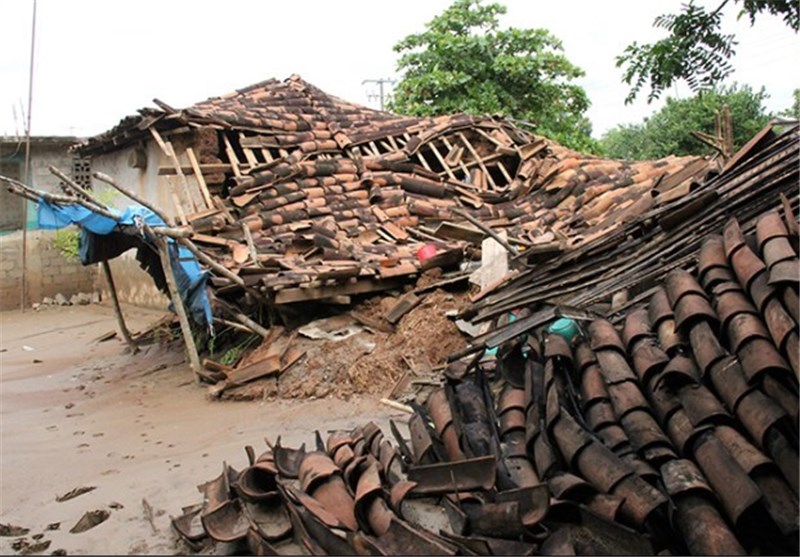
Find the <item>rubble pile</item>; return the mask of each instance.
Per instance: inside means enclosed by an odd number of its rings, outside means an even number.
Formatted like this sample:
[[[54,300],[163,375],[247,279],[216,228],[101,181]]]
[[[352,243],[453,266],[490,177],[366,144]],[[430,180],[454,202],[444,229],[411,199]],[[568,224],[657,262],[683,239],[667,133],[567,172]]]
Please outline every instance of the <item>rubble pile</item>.
[[[254,554],[585,554],[796,554],[798,550],[798,242],[796,222],[769,211],[758,218],[755,234],[745,236],[735,218],[703,237],[694,273],[673,269],[648,300],[625,312],[620,328],[605,319],[587,319],[568,327],[541,327],[500,344],[493,365],[461,360],[445,369],[446,384],[413,410],[406,434],[391,421],[392,440],[374,424],[317,437],[314,449],[282,447],[278,440],[259,456],[248,446],[249,465],[240,472],[226,465],[220,477],[199,486],[204,498],[172,521],[178,533],[196,549],[215,542],[215,551],[248,551]]]

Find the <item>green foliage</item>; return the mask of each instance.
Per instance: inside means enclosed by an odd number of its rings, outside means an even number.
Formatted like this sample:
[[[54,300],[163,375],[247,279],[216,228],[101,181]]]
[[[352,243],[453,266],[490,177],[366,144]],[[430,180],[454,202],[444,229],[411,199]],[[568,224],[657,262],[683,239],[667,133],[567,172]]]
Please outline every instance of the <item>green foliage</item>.
[[[724,103],[728,105],[731,113],[734,135],[734,147],[739,148],[768,123],[771,117],[763,105],[767,95],[763,88],[757,92],[748,86],[733,85],[698,94],[693,97],[685,99],[668,98],[664,107],[642,123],[619,126],[605,133],[600,142],[603,154],[611,158],[634,160],[658,159],[669,155],[710,154],[714,151],[694,138],[689,132],[698,131],[714,135],[715,111],[721,110]]]
[[[793,101],[792,106],[787,109],[781,113],[782,117],[800,120],[800,89],[794,89],[793,94]]]
[[[79,242],[80,232],[73,228],[64,228],[56,231],[53,240],[53,247],[65,258],[72,261],[77,261],[79,258]]]
[[[395,88],[389,109],[399,113],[429,116],[460,112],[478,115],[485,114],[500,115],[535,123],[539,133],[553,138],[575,149],[591,145],[589,121],[583,116],[590,103],[584,89],[572,82],[585,74],[564,56],[561,41],[544,29],[500,29],[498,17],[506,12],[505,6],[495,3],[483,4],[481,0],[456,0],[450,7],[427,23],[425,31],[407,36],[393,47],[400,56],[397,67],[403,76]]]
[[[733,71],[730,61],[735,54],[735,35],[722,33],[721,26],[722,10],[729,0],[723,0],[715,10],[708,12],[690,0],[679,14],[667,14],[656,17],[654,27],[664,29],[669,33],[667,37],[654,43],[641,45],[635,42],[628,46],[616,60],[617,67],[624,67],[623,81],[632,87],[625,104],[632,102],[645,85],[649,88],[648,103],[657,98],[674,83],[682,79],[687,82],[693,92],[712,89],[722,83]],[[797,33],[800,23],[800,3],[795,0],[733,0],[742,5],[739,16],[748,15],[751,23],[755,21],[757,15],[765,11],[774,15],[783,16],[784,21]]]

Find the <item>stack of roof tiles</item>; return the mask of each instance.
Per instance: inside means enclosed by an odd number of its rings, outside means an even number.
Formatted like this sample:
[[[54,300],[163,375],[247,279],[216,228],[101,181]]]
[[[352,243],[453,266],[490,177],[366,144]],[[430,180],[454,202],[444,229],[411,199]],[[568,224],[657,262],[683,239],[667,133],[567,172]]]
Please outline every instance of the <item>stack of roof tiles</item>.
[[[303,293],[279,294],[285,288],[351,285],[349,291],[363,291],[396,285],[385,279],[411,276],[432,265],[457,264],[469,243],[478,243],[486,234],[463,220],[461,209],[495,230],[506,234],[513,247],[531,253],[567,251],[615,231],[630,219],[683,197],[715,167],[701,157],[671,157],[651,162],[610,161],[575,153],[501,119],[460,115],[431,118],[403,117],[362,107],[328,95],[294,75],[285,81],[270,80],[178,111],[160,102],[162,110],[144,110],[141,117],[124,120],[116,129],[90,140],[81,150],[85,154],[100,152],[142,136],[151,126],[166,131],[182,126],[216,129],[222,139],[213,143],[215,157],[228,164],[227,181],[209,185],[212,195],[223,197],[224,208],[215,207],[188,216],[189,224],[199,235],[196,241],[221,262],[246,278],[247,284],[273,295],[275,303],[304,299]],[[416,254],[427,242],[436,245],[438,258],[424,263]],[[254,243],[251,249],[241,225],[248,227]]]
[[[396,448],[373,423],[349,432],[334,432],[312,452],[273,447],[239,474],[228,468],[217,481],[201,486],[206,500],[174,521],[178,531],[194,544],[204,539],[245,544],[253,552],[369,553],[374,554],[648,554],[798,554],[798,291],[799,279],[797,222],[771,211],[758,218],[755,234],[744,235],[734,218],[720,232],[705,235],[697,260],[697,273],[673,269],[648,300],[625,313],[621,328],[602,318],[584,322],[583,332],[571,342],[553,333],[521,335],[500,345],[492,384],[482,368],[459,363],[446,370],[447,386],[434,392],[410,419],[408,440],[392,425]],[[284,516],[279,534],[274,531],[276,516]]]

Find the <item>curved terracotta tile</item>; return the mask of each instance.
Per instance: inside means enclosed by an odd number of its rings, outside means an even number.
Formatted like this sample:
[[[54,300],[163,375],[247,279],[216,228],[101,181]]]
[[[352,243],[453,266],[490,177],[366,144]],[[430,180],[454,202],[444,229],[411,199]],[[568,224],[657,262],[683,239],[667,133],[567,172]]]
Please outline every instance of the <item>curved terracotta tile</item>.
[[[740,363],[737,358],[731,356],[727,356],[714,363],[709,372],[709,376],[716,392],[725,404],[728,409],[735,411],[740,400],[754,388],[748,383]]]
[[[584,412],[587,425],[594,431],[596,431],[607,425],[617,423],[617,419],[612,405],[609,401],[603,400],[598,400],[589,406]]]
[[[684,295],[679,299],[674,307],[675,317],[675,326],[678,331],[686,332],[697,323],[705,321],[715,328],[719,327],[719,319],[706,297],[692,293],[689,293]]]
[[[800,267],[796,258],[791,260],[786,260],[775,263],[769,270],[769,275],[768,284],[771,286],[781,285],[796,286],[800,281]]]
[[[701,370],[704,378],[708,374],[714,364],[729,354],[722,346],[719,342],[716,336],[707,323],[701,322],[692,327],[689,334],[690,342],[695,359]]]
[[[658,341],[660,345],[669,356],[674,356],[684,351],[688,347],[688,343],[683,335],[676,330],[674,319],[670,318],[661,321],[657,328]]]
[[[637,409],[629,413],[619,420],[632,444],[637,450],[641,451],[654,445],[659,445],[668,447],[672,444],[649,411]]]
[[[601,439],[604,445],[616,453],[625,447],[630,445],[630,441],[621,426],[616,422],[594,431]]]
[[[667,462],[660,467],[660,472],[667,492],[671,497],[691,491],[699,491],[713,495],[713,491],[711,489],[702,473],[691,460],[682,458]]]
[[[661,380],[657,382],[655,387],[649,391],[649,400],[651,401],[652,407],[659,419],[659,422],[663,425],[667,423],[672,414],[682,408],[680,401],[672,388],[668,387],[667,380]]]
[[[702,274],[701,283],[706,292],[711,291],[718,285],[730,282],[734,282],[738,285],[737,280],[732,270],[728,267],[723,268],[719,267],[715,267]]]
[[[433,446],[433,442],[428,431],[425,426],[424,420],[419,413],[414,413],[409,420],[408,424],[412,449],[417,464],[427,464],[437,461]],[[354,451],[358,455],[358,451]]]
[[[643,479],[651,485],[655,485],[660,481],[660,477],[656,469],[652,467],[649,463],[644,460],[635,452],[631,451],[630,453],[620,456],[621,460],[632,467],[636,475]],[[675,457],[674,453],[668,458],[673,458]]]
[[[572,363],[572,350],[567,341],[563,336],[555,334],[546,334],[544,341],[544,356],[546,359],[557,358],[562,358]]]
[[[766,272],[756,276],[756,277],[752,282],[748,291],[751,299],[761,314],[763,313],[766,307],[767,303],[778,295],[778,291],[768,283],[769,276]]]
[[[764,244],[771,239],[780,238],[786,238],[789,234],[780,215],[775,211],[769,211],[758,218],[756,225],[756,235],[758,240],[759,248],[763,249]]]
[[[580,393],[582,405],[584,409],[589,405],[600,400],[608,400],[609,397],[604,378],[599,366],[594,364],[585,368],[581,376]]]
[[[310,492],[305,491],[326,510],[336,517],[339,522],[346,528],[354,531],[358,529],[358,525],[355,517],[354,500],[347,488],[343,478],[339,475],[333,475],[328,477],[326,481],[316,484],[312,487]]]
[[[710,429],[710,426],[701,426],[697,427],[692,424],[684,410],[681,408],[668,418],[665,428],[667,434],[681,455],[690,456],[693,454],[693,450],[694,444],[700,436]]]
[[[689,493],[676,496],[675,524],[683,537],[691,555],[748,555],[747,551],[743,548],[710,498],[697,493]]]
[[[671,441],[670,441],[668,445],[664,444],[651,445],[642,451],[642,455],[646,462],[657,467],[666,462],[674,459],[678,456],[675,448]]]
[[[299,473],[299,478],[301,486],[304,492],[308,493],[313,490],[316,486],[335,474],[341,473],[341,471],[327,454],[319,451],[305,453],[304,459],[300,462]]]
[[[555,423],[553,431],[554,440],[561,454],[570,466],[574,466],[576,458],[593,440],[589,433],[582,428],[575,420],[565,415]]]
[[[765,446],[767,432],[772,427],[787,420],[786,412],[776,403],[767,397],[760,390],[752,390],[741,398],[735,410],[740,421],[754,440],[761,446]]]
[[[298,478],[300,464],[305,457],[306,452],[304,443],[299,449],[293,449],[281,446],[279,440],[274,447],[274,459],[275,465],[282,476],[290,479],[294,479]]]
[[[673,318],[673,311],[666,290],[663,288],[659,288],[651,297],[648,304],[648,310],[649,320],[653,328],[657,328],[663,320]]]
[[[628,477],[634,476],[634,472],[630,465],[625,463],[603,444],[596,442],[592,442],[577,455],[576,466],[582,477],[586,478],[595,488],[604,493],[611,493],[613,488],[623,480]]]
[[[614,326],[608,321],[604,319],[599,319],[592,322],[588,328],[588,333],[592,350],[596,352],[600,350],[615,350],[622,354],[625,354],[625,348]]]
[[[544,434],[538,434],[532,440],[528,442],[529,451],[533,454],[536,473],[541,478],[547,478],[559,465],[558,459],[554,448]]]
[[[250,527],[250,523],[244,513],[241,500],[237,499],[233,499],[227,501],[205,513],[201,514],[202,525],[209,537],[218,542],[227,543],[231,543],[236,542],[245,538]]]
[[[745,246],[745,240],[738,222],[735,218],[731,218],[724,227],[723,232],[723,240],[726,256],[730,262],[730,260],[732,255],[741,248]]]
[[[665,495],[636,475],[633,475],[625,478],[615,486],[611,493],[625,499],[620,513],[638,527],[642,528],[652,515],[667,505],[667,499]]]
[[[710,432],[704,435],[695,443],[694,452],[695,459],[714,491],[720,499],[726,515],[734,525],[738,526],[740,520],[748,510],[755,508],[761,499],[762,495],[756,484],[748,477],[746,473],[714,434]],[[736,485],[736,490],[730,487]]]
[[[642,385],[648,385],[653,377],[664,369],[670,360],[667,355],[654,340],[648,338],[639,341],[633,349],[631,356],[634,369]]]
[[[733,275],[729,281],[721,282],[712,287],[711,291],[714,296],[718,296],[731,291],[742,292],[746,292],[739,283],[737,278]]]
[[[584,504],[595,514],[611,522],[618,522],[621,510],[624,500],[620,497],[607,494],[595,494],[587,499]]]
[[[607,383],[612,384],[625,381],[635,381],[637,378],[623,354],[615,350],[601,350],[595,352],[602,373]]]
[[[501,393],[498,399],[497,406],[497,411],[499,415],[506,411],[512,409],[518,409],[524,412],[526,407],[525,390],[508,386],[506,386]]]
[[[695,295],[703,299],[707,299],[707,294],[692,274],[682,269],[674,269],[667,274],[665,280],[665,288],[671,306],[674,312],[678,303],[684,296],[691,295]],[[678,321],[677,312],[675,320]]]
[[[701,384],[693,384],[682,387],[678,392],[678,397],[691,423],[696,426],[709,424],[732,423],[732,417],[726,410],[721,403],[708,388]]]
[[[501,436],[504,437],[513,432],[519,431],[524,433],[526,425],[525,415],[523,411],[516,408],[512,408],[502,413],[499,417],[500,427],[499,431]]]
[[[591,364],[596,363],[596,357],[589,344],[585,340],[581,340],[576,346],[574,352],[574,360],[579,371],[582,371]]]
[[[762,337],[756,337],[743,344],[736,352],[748,381],[752,384],[756,384],[763,379],[763,374],[771,374],[776,377],[784,377],[790,380],[795,376],[789,366],[774,346],[771,341]]]
[[[253,465],[243,470],[240,474],[234,486],[234,488],[241,498],[247,501],[258,501],[273,497],[277,494],[277,478],[278,470],[276,466],[271,463],[265,462],[261,462]]]
[[[564,471],[553,475],[547,482],[553,496],[560,499],[568,499],[576,501],[584,501],[589,497],[597,493],[597,490],[590,484],[582,478],[571,473]]]
[[[793,262],[795,268],[798,264],[797,255],[787,237],[777,237],[769,240],[763,244],[762,249],[763,257],[768,269],[772,269],[774,265],[780,262],[787,261]]]
[[[800,296],[798,296],[798,292],[791,288],[784,288],[781,297],[781,302],[792,317],[796,322],[800,322]]]
[[[744,289],[748,290],[755,279],[760,274],[765,274],[767,270],[765,265],[750,249],[745,247],[736,251],[732,257],[731,264],[735,274],[740,284]]]
[[[721,268],[728,269],[728,261],[723,244],[723,239],[721,235],[712,234],[707,236],[702,242],[698,256],[698,271],[702,280],[707,273],[713,269]]]
[[[791,386],[787,386],[786,381],[779,380],[771,375],[765,375],[761,385],[761,390],[770,398],[778,404],[789,416],[793,423],[797,424],[800,419],[800,403],[798,396],[796,383],[790,383]]]
[[[622,419],[627,413],[637,409],[648,409],[649,406],[642,392],[636,383],[632,381],[619,382],[608,386],[609,393],[615,412],[619,419]]]
[[[444,390],[440,388],[434,391],[429,397],[426,405],[429,413],[434,423],[435,428],[441,440],[445,447],[449,460],[453,461],[462,460],[466,458],[460,446],[459,437],[458,433],[454,425],[449,401]]]
[[[341,430],[337,430],[328,435],[326,442],[326,450],[329,456],[333,457],[338,449],[343,445],[347,445],[352,443],[351,433]]]
[[[637,341],[646,338],[655,336],[650,327],[650,321],[648,311],[643,308],[638,308],[628,313],[625,320],[623,330],[623,340],[629,353]]]
[[[714,308],[721,321],[721,331],[727,331],[731,320],[735,315],[744,314],[758,315],[758,311],[742,290],[731,290],[714,296]]]
[[[753,445],[733,427],[725,426],[718,426],[714,431],[714,435],[718,438],[747,474],[752,476],[753,473],[757,473],[760,469],[765,467],[777,470],[773,461],[766,455]]]
[[[689,384],[697,383],[701,380],[701,376],[696,364],[692,358],[679,354],[670,359],[662,372],[660,377],[668,385],[674,388],[678,388],[684,385]]]
[[[769,332],[759,318],[750,313],[740,313],[735,315],[728,321],[728,325],[725,330],[727,334],[728,342],[732,352],[738,353],[745,343],[756,338],[771,340]]]
[[[505,467],[508,472],[510,481],[518,488],[524,488],[539,485],[541,481],[527,455],[523,454],[518,456],[508,456],[503,459]]]

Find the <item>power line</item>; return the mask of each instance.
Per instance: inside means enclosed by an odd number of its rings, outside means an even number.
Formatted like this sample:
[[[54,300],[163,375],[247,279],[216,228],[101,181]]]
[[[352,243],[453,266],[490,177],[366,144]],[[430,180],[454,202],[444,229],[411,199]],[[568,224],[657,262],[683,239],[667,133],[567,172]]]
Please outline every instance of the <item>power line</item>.
[[[383,111],[385,105],[384,98],[389,95],[384,91],[384,84],[394,85],[397,80],[388,78],[380,78],[378,79],[366,79],[362,81],[362,85],[369,83],[375,83],[379,85],[380,110]]]

